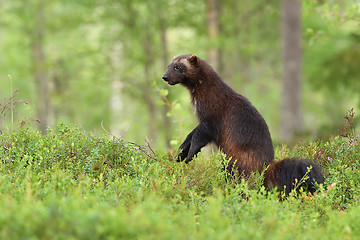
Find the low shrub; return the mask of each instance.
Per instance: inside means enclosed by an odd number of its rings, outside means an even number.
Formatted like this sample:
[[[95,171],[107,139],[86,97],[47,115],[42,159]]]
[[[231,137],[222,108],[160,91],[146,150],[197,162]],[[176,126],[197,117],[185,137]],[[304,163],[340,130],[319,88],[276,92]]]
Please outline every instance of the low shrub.
[[[214,154],[207,156],[200,155],[189,164],[178,163],[167,156],[155,156],[149,149],[108,136],[94,137],[78,128],[68,128],[60,124],[55,130],[50,129],[47,135],[28,129],[19,129],[11,133],[0,134],[0,155],[2,163],[0,169],[0,212],[0,239],[7,239],[217,239],[313,239],[355,238],[359,236],[360,225],[356,219],[360,216],[359,197],[359,146],[357,141],[349,142],[349,138],[341,136],[325,141],[313,143],[303,143],[292,149],[285,147],[276,149],[277,158],[292,156],[309,157],[320,163],[326,177],[326,185],[312,196],[304,192],[290,194],[287,198],[280,197],[278,192],[265,190],[261,183],[261,176],[255,175],[251,182],[243,180],[239,183],[225,180],[225,175],[222,171],[222,154]]]

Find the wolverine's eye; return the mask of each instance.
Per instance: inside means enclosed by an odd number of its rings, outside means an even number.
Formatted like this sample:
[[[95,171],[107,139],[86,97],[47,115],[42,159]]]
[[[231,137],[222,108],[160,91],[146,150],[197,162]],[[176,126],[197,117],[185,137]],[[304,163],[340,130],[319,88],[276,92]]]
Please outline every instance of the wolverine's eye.
[[[180,66],[177,65],[173,68],[176,70],[180,70]]]

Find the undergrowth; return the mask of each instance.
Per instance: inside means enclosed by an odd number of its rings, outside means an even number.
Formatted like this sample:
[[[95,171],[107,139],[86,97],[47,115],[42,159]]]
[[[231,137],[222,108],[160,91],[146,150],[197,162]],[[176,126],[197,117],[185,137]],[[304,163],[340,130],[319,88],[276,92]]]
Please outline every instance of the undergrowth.
[[[54,129],[49,129],[46,136],[37,131],[23,128],[14,131],[0,134],[0,212],[0,239],[7,239],[265,239],[348,239],[360,237],[359,176],[359,143],[352,130],[328,140],[311,143],[302,143],[291,149],[285,146],[277,147],[276,152],[277,159],[299,156],[313,159],[321,165],[326,179],[325,184],[316,194],[310,195],[304,192],[294,193],[282,199],[276,191],[267,192],[261,184],[261,176],[255,175],[250,183],[244,180],[239,183],[225,180],[225,175],[222,171],[222,154],[214,154],[206,157],[201,154],[189,164],[178,163],[166,155],[155,155],[146,147],[123,141],[115,137],[94,137],[80,129],[60,125]]]

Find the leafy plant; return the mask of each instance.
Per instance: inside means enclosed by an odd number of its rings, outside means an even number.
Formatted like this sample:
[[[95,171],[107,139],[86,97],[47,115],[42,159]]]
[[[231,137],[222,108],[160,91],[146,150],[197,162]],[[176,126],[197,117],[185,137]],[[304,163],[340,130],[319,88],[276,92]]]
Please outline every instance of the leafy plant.
[[[329,239],[329,234],[337,238],[353,238],[358,237],[360,226],[356,218],[359,213],[359,179],[358,147],[357,142],[351,142],[345,137],[338,136],[328,141],[300,145],[291,150],[285,147],[275,149],[278,155],[296,155],[300,153],[313,156],[315,160],[321,163],[326,176],[326,186],[313,195],[302,192],[280,199],[278,191],[266,191],[262,184],[261,176],[255,176],[251,181],[242,180],[238,182],[226,181],[223,170],[223,157],[220,153],[206,156],[201,154],[189,164],[180,164],[170,159],[167,155],[151,157],[151,152],[145,152],[135,145],[121,140],[113,136],[95,137],[78,128],[69,128],[62,124],[54,129],[49,129],[47,136],[29,129],[21,128],[11,132],[5,132],[0,135],[0,155],[2,162],[0,166],[0,209],[0,237],[6,239],[32,238],[41,239],[55,238],[60,239],[90,239],[117,238],[136,239],[140,238],[155,239],[182,239],[186,238],[207,239],[211,238],[248,239],[274,238],[278,239],[314,237],[318,239]]]

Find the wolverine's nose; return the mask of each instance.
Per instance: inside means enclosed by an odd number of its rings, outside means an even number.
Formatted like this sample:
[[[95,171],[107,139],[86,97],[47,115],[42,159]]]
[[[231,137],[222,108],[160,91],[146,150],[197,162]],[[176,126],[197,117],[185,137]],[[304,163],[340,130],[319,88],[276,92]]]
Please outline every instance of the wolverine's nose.
[[[168,80],[168,78],[167,74],[164,74],[162,77],[163,80],[166,81]]]

